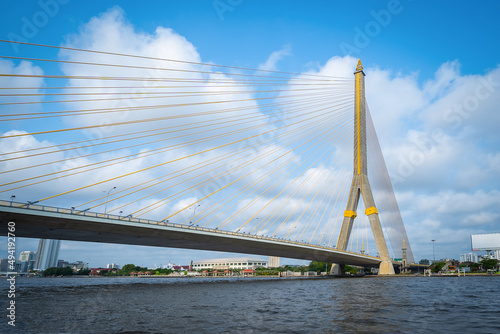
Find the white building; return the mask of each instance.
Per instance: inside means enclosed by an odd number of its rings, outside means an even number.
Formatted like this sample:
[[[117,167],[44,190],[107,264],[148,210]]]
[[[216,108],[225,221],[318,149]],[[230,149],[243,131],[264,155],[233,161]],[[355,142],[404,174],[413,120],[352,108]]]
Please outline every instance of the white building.
[[[272,268],[276,268],[280,266],[280,257],[269,256],[269,267]]]
[[[76,261],[72,263],[69,263],[69,266],[75,271],[77,271],[81,269],[87,269],[89,268],[88,263],[81,261]]]
[[[39,245],[36,254],[36,258],[34,267],[38,270],[44,270],[48,268],[57,266],[57,262],[58,254],[60,247],[60,240],[40,239]]]
[[[23,251],[20,253],[19,260],[20,261],[28,261],[35,260],[36,256],[36,252],[32,251]]]
[[[248,258],[231,258],[209,259],[205,260],[193,261],[193,270],[218,269],[253,269],[261,267],[268,267],[268,261],[256,258]]]
[[[478,254],[472,253],[467,253],[465,254],[460,254],[460,262],[472,262],[476,263],[479,262],[479,258]]]
[[[118,264],[112,263],[111,264],[107,264],[106,268],[111,269],[120,269],[120,266]]]

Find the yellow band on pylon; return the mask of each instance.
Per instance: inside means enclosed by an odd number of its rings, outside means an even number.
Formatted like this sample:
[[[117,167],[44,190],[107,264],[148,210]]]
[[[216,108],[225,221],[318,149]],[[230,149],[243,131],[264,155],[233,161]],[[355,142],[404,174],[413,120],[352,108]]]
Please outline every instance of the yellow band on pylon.
[[[345,210],[344,215],[346,217],[352,218],[356,218],[357,217],[357,213],[354,211],[349,210]]]
[[[371,207],[367,209],[366,208],[365,213],[366,215],[370,215],[375,213],[378,214],[378,211],[376,207]]]

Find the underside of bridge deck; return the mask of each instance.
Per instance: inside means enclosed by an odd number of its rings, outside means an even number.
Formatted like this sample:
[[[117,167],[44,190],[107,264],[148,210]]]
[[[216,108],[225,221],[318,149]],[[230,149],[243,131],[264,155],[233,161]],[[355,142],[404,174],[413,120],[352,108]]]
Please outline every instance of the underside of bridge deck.
[[[377,258],[329,248],[286,241],[278,239],[260,238],[237,233],[205,229],[188,226],[181,227],[157,224],[148,224],[120,219],[115,219],[92,217],[82,215],[43,211],[26,208],[6,207],[0,207],[0,225],[6,225],[10,221],[15,222],[16,236],[21,237],[68,240],[165,247],[218,251],[282,257],[365,266],[378,266],[381,260]]]

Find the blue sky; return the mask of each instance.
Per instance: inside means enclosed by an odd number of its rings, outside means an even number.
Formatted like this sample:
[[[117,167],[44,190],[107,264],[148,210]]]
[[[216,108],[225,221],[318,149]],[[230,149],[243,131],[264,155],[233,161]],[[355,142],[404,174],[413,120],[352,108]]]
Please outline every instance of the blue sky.
[[[500,5],[495,2],[442,1],[438,2],[408,1],[362,1],[358,2],[314,1],[219,1],[119,1],[99,1],[86,6],[74,1],[19,3],[11,0],[1,14],[0,39],[23,39],[30,42],[55,45],[66,43],[69,35],[79,35],[90,20],[118,8],[137,34],[153,35],[159,26],[171,29],[194,47],[202,62],[256,68],[268,61],[273,52],[281,52],[282,56],[272,65],[274,69],[299,73],[309,71],[328,74],[333,65],[343,66],[358,58],[362,59],[367,75],[367,97],[416,258],[431,258],[430,239],[437,239],[437,256],[458,258],[458,254],[469,251],[468,237],[470,233],[497,232],[500,215],[499,170],[500,157],[497,131],[498,117],[495,112],[499,95],[497,86],[484,84],[485,80],[495,83],[499,75],[498,17]],[[64,242],[60,257],[66,260],[88,260],[93,265],[104,265],[109,262],[123,262],[125,253],[135,263],[145,265],[164,263],[168,260],[185,263],[191,259],[219,256],[211,253],[125,246],[99,246],[99,251],[111,253],[110,259],[102,260],[84,243]],[[29,48],[22,46],[17,49],[0,42],[0,55],[25,55]],[[478,90],[487,95],[462,113],[459,107],[471,102]],[[28,28],[48,10],[52,15],[33,32]],[[36,250],[36,241],[26,240],[19,246]],[[55,52],[40,50],[36,57],[54,57]],[[43,71],[60,71],[57,65],[43,65]],[[406,164],[417,155],[424,157],[421,162]],[[2,133],[20,125],[0,127]],[[157,260],[146,258],[152,251]],[[19,130],[32,131],[28,124]]]
[[[430,4],[420,1],[361,1],[353,2],[319,1],[304,2],[294,1],[222,1],[150,1],[147,6],[138,1],[120,1],[119,5],[138,30],[151,33],[159,26],[170,27],[194,44],[204,60],[211,60],[223,64],[255,67],[273,51],[288,43],[293,48],[293,57],[283,62],[281,66],[284,70],[300,71],[311,62],[323,63],[333,55],[344,55],[340,45],[346,43],[355,46],[356,28],[366,33],[369,23],[376,20],[375,16],[395,4],[396,14],[391,14],[385,27],[381,25],[379,33],[369,39],[369,44],[352,56],[360,56],[367,66],[375,65],[406,73],[419,71],[424,78],[430,76],[445,61],[460,60],[463,73],[480,73],[497,65],[498,46],[493,36],[498,29],[497,15],[499,5],[494,2],[443,1]],[[86,7],[74,1],[68,1],[59,7],[58,12],[31,40],[53,44],[60,44],[66,34],[75,32],[92,17],[119,3],[111,1],[100,1]],[[22,36],[23,16],[31,22],[35,14],[42,9],[35,1],[21,6],[14,1],[9,1],[8,10],[3,11],[1,32],[4,39],[11,32]],[[214,6],[221,3],[229,7]]]

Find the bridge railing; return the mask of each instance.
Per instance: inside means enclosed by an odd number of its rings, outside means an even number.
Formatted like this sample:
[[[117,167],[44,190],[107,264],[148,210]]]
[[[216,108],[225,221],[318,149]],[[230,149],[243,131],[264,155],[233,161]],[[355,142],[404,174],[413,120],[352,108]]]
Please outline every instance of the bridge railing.
[[[122,221],[127,221],[148,224],[165,226],[175,228],[186,229],[209,232],[231,235],[242,237],[281,242],[290,244],[306,246],[341,252],[356,255],[361,255],[378,259],[380,258],[359,253],[336,249],[336,248],[285,239],[259,235],[255,235],[239,232],[235,232],[209,228],[190,225],[177,224],[166,221],[160,221],[113,214],[92,212],[87,210],[81,210],[73,208],[62,208],[37,204],[35,203],[25,203],[10,201],[0,200],[0,206],[21,208],[33,210],[90,217],[110,219]]]

